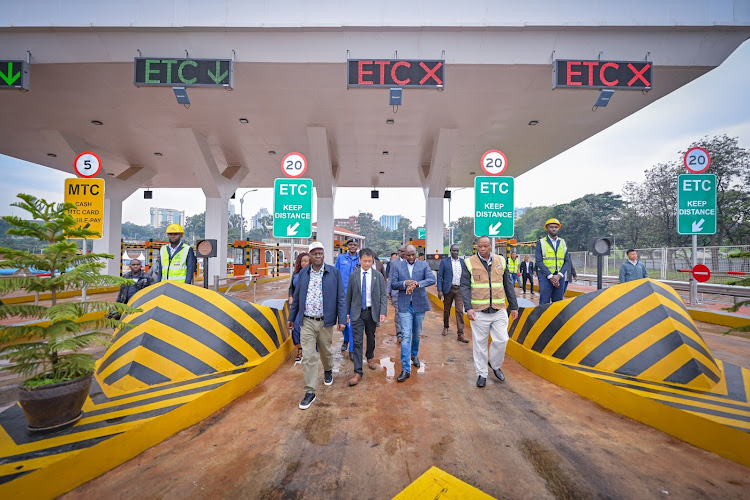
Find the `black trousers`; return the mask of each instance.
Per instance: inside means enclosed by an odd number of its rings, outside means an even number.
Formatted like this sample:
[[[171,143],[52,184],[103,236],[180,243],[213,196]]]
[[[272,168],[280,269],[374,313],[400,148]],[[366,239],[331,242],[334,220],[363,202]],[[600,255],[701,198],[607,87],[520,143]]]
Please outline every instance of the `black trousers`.
[[[359,319],[352,321],[353,344],[354,344],[352,355],[353,355],[354,371],[363,376],[363,358],[362,354],[363,346],[363,332],[367,339],[366,356],[368,360],[374,358],[376,322],[372,317],[371,309],[362,310]]]
[[[533,275],[527,274],[523,274],[522,277],[523,287],[522,285],[523,291],[524,294],[526,291],[526,286],[527,280],[530,281],[530,290],[533,295],[534,283]]]

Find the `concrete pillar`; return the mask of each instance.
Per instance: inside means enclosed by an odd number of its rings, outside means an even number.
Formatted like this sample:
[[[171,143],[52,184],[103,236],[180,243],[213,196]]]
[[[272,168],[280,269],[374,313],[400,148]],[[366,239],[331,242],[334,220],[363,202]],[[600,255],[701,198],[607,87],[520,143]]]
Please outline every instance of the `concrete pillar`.
[[[325,262],[331,265],[335,263],[333,242],[334,236],[334,211],[333,211],[335,196],[335,192],[333,197],[327,198],[317,197],[317,241],[323,243],[325,255]]]
[[[112,254],[114,257],[106,261],[107,266],[104,273],[109,275],[118,276],[120,273],[120,262],[122,258],[121,246],[122,232],[122,204],[125,199],[113,198],[107,196],[107,188],[105,183],[105,194],[103,220],[103,226],[101,238],[93,240],[93,251],[96,253],[103,253]],[[88,240],[87,245],[88,250],[92,250],[92,243]]]
[[[226,277],[228,225],[228,212],[227,208],[228,198],[206,198],[205,235],[206,239],[217,239],[217,257],[209,259],[208,268],[209,284],[213,284],[215,276]]]
[[[444,248],[443,241],[443,211],[444,199],[441,192],[440,198],[427,196],[426,201],[426,238],[425,253],[442,253]]]

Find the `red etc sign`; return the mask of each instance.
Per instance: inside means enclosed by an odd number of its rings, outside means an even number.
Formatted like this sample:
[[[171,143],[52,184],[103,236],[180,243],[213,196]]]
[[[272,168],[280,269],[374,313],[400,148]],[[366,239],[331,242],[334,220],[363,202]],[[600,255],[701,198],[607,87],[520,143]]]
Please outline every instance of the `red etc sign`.
[[[349,59],[347,63],[348,72],[347,77],[347,87],[386,87],[435,88],[444,86],[444,71],[445,67],[444,60],[355,60]]]
[[[612,61],[590,60],[556,60],[553,64],[553,88],[558,87],[598,89],[604,88],[632,90],[650,90],[652,86],[652,72],[653,66],[651,62],[641,61]]]

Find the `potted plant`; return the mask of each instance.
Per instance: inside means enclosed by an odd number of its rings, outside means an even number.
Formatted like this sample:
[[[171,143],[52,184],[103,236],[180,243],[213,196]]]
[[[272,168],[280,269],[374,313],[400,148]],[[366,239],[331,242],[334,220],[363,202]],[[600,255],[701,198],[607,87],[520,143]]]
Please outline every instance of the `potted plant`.
[[[108,344],[111,334],[101,330],[124,327],[120,321],[105,317],[105,312],[113,309],[122,314],[138,311],[124,304],[92,301],[80,302],[58,302],[57,293],[66,290],[79,290],[85,287],[112,286],[127,283],[123,278],[99,274],[106,265],[100,260],[114,257],[106,254],[81,254],[73,238],[90,238],[99,234],[88,229],[78,227],[79,222],[69,213],[77,208],[71,203],[51,203],[27,194],[18,194],[20,201],[10,205],[28,211],[31,221],[15,216],[2,217],[11,227],[7,234],[37,238],[48,245],[40,254],[0,247],[0,268],[16,268],[33,271],[0,280],[0,296],[19,290],[51,294],[51,305],[25,304],[0,304],[0,320],[16,319],[28,321],[23,324],[0,325],[0,359],[10,361],[3,369],[16,373],[25,379],[20,386],[19,403],[32,431],[51,430],[71,424],[80,418],[82,408],[90,389],[94,364],[93,354],[81,352],[95,343]]]

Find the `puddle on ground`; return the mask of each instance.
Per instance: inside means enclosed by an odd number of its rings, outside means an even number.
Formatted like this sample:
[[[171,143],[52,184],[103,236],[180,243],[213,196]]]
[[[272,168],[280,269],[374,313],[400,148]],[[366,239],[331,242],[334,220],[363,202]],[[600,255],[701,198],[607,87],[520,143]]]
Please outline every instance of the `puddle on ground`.
[[[424,361],[420,360],[420,366],[418,370],[417,369],[417,373],[425,373],[425,370],[426,364]]]
[[[380,358],[380,365],[386,369],[386,377],[391,378],[395,377],[395,362],[389,357],[387,358]]]

